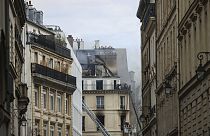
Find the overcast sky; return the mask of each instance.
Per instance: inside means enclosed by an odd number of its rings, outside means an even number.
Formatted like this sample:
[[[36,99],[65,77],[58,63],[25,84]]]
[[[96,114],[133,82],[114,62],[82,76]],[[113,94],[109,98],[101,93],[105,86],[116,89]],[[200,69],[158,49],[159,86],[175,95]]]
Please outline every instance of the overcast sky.
[[[129,70],[135,71],[138,76],[137,78],[139,81],[140,69],[140,24],[138,19],[136,16],[139,0],[32,0],[32,4],[34,5],[37,10],[42,10],[44,13],[44,24],[53,25],[59,25],[64,32],[68,35],[72,35],[76,38],[82,38],[84,41],[86,46],[94,46],[94,40],[100,40],[100,44],[103,46],[111,46],[115,48],[127,48],[128,64]]]

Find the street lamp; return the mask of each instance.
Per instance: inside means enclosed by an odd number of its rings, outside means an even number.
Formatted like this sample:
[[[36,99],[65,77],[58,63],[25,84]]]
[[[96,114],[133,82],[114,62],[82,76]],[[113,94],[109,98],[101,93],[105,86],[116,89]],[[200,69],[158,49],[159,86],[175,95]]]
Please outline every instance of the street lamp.
[[[173,89],[169,82],[167,81],[165,81],[163,85],[165,90],[165,94],[168,95],[170,95],[172,93],[172,89]]]
[[[196,70],[197,79],[200,80],[202,80],[204,77],[206,71],[205,70],[204,66],[202,64],[203,58],[204,60],[204,54],[206,57],[208,61],[208,55],[210,55],[210,52],[199,52],[197,56],[197,57],[200,62],[200,63],[197,69]]]
[[[20,125],[22,126],[26,126],[27,125],[27,121],[24,115],[23,115],[21,119],[20,120]]]
[[[204,77],[206,71],[205,70],[203,66],[201,65],[203,64],[199,64],[198,68],[196,70],[197,79],[200,80],[202,80]]]

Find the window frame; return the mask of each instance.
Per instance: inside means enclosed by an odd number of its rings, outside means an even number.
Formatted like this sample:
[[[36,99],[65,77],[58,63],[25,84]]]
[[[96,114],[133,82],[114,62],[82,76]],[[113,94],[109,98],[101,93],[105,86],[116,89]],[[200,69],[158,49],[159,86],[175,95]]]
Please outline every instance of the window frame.
[[[58,126],[58,136],[62,136],[62,126]],[[60,132],[61,135],[59,135]]]
[[[82,131],[85,131],[85,116],[82,116]]]
[[[47,109],[47,100],[48,102],[47,97],[47,91],[48,90],[44,89],[42,91],[42,97],[43,105],[43,109]],[[45,97],[44,98],[44,96],[45,96]]]
[[[44,136],[48,136],[48,124],[46,123],[43,124],[43,134]],[[46,130],[46,133],[45,133]],[[45,134],[47,134],[45,135]]]
[[[105,127],[105,116],[103,115],[96,115],[96,116],[102,125]],[[98,125],[96,125],[98,126],[96,127],[98,132],[100,129]],[[102,118],[103,120],[104,121],[101,120]]]
[[[34,52],[34,63],[37,63],[38,65],[38,52]]]
[[[103,80],[96,80],[96,90],[103,90],[104,87],[103,86],[104,82],[103,84]]]
[[[66,130],[66,134],[64,135],[69,136],[71,135],[69,133],[70,129],[67,125]]]
[[[125,96],[120,96],[120,108],[121,110],[125,110]]]
[[[53,92],[50,92],[50,111],[54,112],[55,110],[55,96]],[[53,106],[52,103],[52,97],[53,99]]]
[[[50,58],[48,62],[48,67],[52,69],[53,69],[53,58]]]
[[[35,87],[34,90],[34,98],[35,98],[34,102],[35,108],[39,108],[39,87]]]
[[[99,109],[104,109],[104,96],[96,96],[96,108]]]
[[[62,113],[62,95],[61,94],[57,94],[57,112]]]
[[[66,96],[65,103],[65,114],[69,115],[67,114],[69,114],[69,109],[68,104],[69,106],[69,101],[67,97]]]
[[[54,125],[50,125],[50,136],[54,136],[55,130],[55,129]],[[51,134],[51,132],[52,132],[52,133]]]

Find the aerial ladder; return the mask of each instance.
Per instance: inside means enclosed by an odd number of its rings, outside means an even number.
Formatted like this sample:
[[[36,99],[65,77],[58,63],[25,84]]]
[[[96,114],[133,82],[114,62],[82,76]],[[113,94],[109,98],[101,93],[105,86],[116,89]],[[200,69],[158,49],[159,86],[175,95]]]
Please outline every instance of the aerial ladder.
[[[99,128],[103,135],[104,136],[111,136],[111,135],[100,121],[97,117],[89,108],[85,103],[83,99],[82,101],[82,107],[83,109],[95,123]]]

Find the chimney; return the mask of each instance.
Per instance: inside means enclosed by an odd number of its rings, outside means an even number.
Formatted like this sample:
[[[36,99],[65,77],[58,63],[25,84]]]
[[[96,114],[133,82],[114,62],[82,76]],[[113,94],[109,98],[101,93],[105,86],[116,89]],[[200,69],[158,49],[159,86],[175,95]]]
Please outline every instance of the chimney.
[[[95,49],[99,48],[100,44],[99,43],[100,41],[99,40],[95,40],[95,46],[94,44]]]
[[[33,6],[30,0],[29,2],[29,6]]]
[[[71,46],[72,48],[73,46],[73,42],[74,40],[72,35],[68,35],[67,39],[69,42]]]

